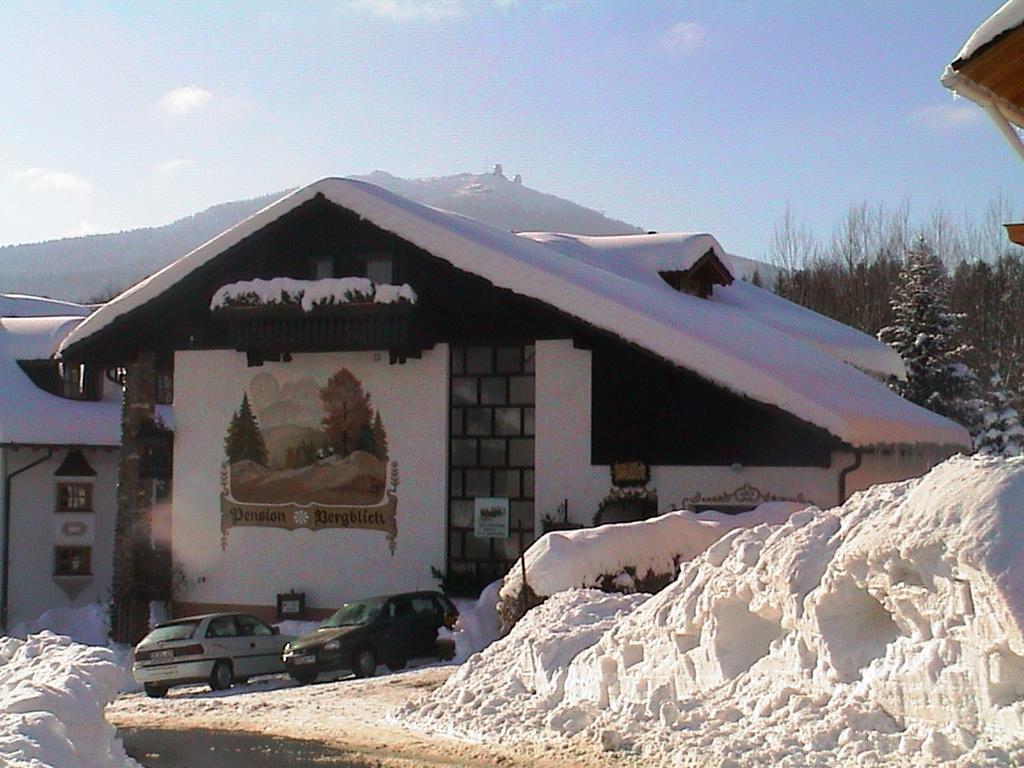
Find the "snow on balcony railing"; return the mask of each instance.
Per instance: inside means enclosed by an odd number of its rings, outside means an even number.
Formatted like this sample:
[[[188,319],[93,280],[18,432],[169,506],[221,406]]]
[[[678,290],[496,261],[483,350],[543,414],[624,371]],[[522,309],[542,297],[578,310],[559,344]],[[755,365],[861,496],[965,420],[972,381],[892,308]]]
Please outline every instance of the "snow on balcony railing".
[[[257,279],[232,283],[221,287],[214,293],[210,306],[211,310],[235,307],[300,307],[306,313],[322,307],[349,304],[377,304],[414,303],[418,300],[414,289],[408,284],[377,284],[365,277],[346,277],[316,280],[302,280],[287,278]]]

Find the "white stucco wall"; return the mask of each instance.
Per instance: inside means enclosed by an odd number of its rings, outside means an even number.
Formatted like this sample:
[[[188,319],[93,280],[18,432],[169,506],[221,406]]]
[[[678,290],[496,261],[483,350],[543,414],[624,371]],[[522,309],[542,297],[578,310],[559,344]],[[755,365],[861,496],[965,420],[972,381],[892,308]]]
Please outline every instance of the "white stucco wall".
[[[848,495],[876,484],[893,482],[923,475],[933,467],[951,455],[950,451],[932,446],[916,448],[904,446],[870,452],[866,452],[862,455],[861,466],[849,474],[846,481],[846,490]],[[855,458],[852,453],[842,454],[841,466],[850,466]]]
[[[611,490],[610,467],[590,465],[591,375],[590,351],[575,349],[570,340],[539,341],[536,346],[537,396],[536,427],[536,505],[538,532],[544,514],[555,515],[558,505],[568,498],[570,520],[590,526],[598,506]],[[657,490],[660,510],[669,511],[699,493],[705,498],[731,493],[748,484],[765,494],[786,498],[800,497],[825,509],[838,502],[838,480],[840,471],[854,462],[853,453],[835,452],[830,467],[652,466],[649,488]],[[912,453],[896,451],[885,454],[864,454],[861,468],[849,476],[848,493],[875,483],[921,475],[945,456],[935,450]]]
[[[97,474],[93,477],[55,477],[54,473],[66,456],[67,449],[58,449],[49,460],[13,478],[11,505],[11,564],[9,574],[10,597],[8,604],[10,625],[32,621],[51,608],[80,607],[96,601],[108,601],[110,595],[118,454],[116,450],[83,449],[82,453]],[[70,588],[79,587],[81,591],[71,598],[54,577],[54,546],[59,545],[91,546],[92,578],[76,577],[78,584],[64,583]],[[91,482],[93,487],[93,513],[57,513],[57,482]],[[47,455],[43,449],[5,449],[9,474]],[[64,532],[64,523],[83,523],[72,528],[73,536]]]
[[[188,351],[175,354],[175,444],[172,525],[173,553],[186,578],[186,589],[176,597],[190,604],[273,606],[277,594],[292,589],[306,593],[307,608],[332,608],[347,600],[414,588],[435,588],[430,567],[445,568],[446,527],[448,348],[443,344],[402,365],[389,365],[387,353],[346,353],[296,354],[290,363],[267,362],[263,367],[247,368],[245,354],[229,351]],[[392,556],[383,532],[353,529],[317,531],[235,527],[229,530],[226,549],[221,548],[219,499],[225,432],[244,392],[255,375],[266,371],[282,382],[310,375],[322,382],[343,366],[359,378],[385,422],[391,459],[399,464],[396,552]]]

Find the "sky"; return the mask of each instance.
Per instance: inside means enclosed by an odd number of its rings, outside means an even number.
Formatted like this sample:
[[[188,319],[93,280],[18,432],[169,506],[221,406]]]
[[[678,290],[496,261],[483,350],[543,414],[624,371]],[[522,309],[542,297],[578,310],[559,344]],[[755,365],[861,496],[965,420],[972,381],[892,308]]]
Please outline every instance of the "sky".
[[[4,2],[0,11],[0,245],[163,224],[215,204],[295,187],[321,177],[384,170],[404,178],[486,171],[496,162],[533,188],[559,195],[651,230],[712,231],[728,251],[760,258],[785,209],[818,234],[827,235],[852,204],[908,205],[920,217],[940,205],[955,215],[979,216],[995,195],[1003,194],[1020,211],[1022,164],[976,105],[951,98],[938,76],[973,30],[1001,4],[995,1],[773,0],[325,0],[315,3]]]

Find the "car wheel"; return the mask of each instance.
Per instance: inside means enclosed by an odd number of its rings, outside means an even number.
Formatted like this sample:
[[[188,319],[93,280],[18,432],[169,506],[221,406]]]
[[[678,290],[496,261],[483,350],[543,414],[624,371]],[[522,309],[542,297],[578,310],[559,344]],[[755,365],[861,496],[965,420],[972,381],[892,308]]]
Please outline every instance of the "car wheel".
[[[168,687],[151,683],[145,683],[144,688],[146,695],[152,698],[161,698],[165,697],[168,691]]]
[[[317,673],[313,672],[305,671],[303,672],[290,672],[290,677],[302,685],[307,685],[313,683],[317,677]]]
[[[407,665],[407,659],[404,657],[396,657],[389,660],[386,665],[390,671],[398,671],[404,669]]]
[[[353,660],[352,668],[356,677],[365,678],[373,676],[375,672],[377,664],[377,660],[376,655],[372,649],[364,647],[356,651]]]
[[[230,687],[232,683],[232,671],[230,663],[224,660],[221,660],[216,662],[211,673],[209,681],[210,688],[215,691],[219,691],[224,690]]]

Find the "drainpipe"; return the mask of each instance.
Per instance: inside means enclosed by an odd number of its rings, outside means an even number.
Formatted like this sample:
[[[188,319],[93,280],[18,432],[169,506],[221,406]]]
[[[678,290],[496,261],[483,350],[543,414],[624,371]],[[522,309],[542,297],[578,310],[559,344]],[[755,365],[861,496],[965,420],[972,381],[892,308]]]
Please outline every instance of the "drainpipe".
[[[861,449],[854,449],[854,460],[852,464],[845,468],[839,473],[838,480],[838,497],[840,506],[847,500],[846,485],[848,475],[860,468],[862,464],[863,452]]]
[[[6,448],[3,448],[3,459],[0,463],[0,469],[4,476],[3,499],[3,557],[2,574],[0,574],[0,591],[2,591],[2,600],[0,600],[0,624],[5,632],[8,628],[9,588],[9,573],[12,481],[14,477],[31,469],[49,460],[54,454],[54,448],[47,448],[47,455],[11,473],[6,473]]]

